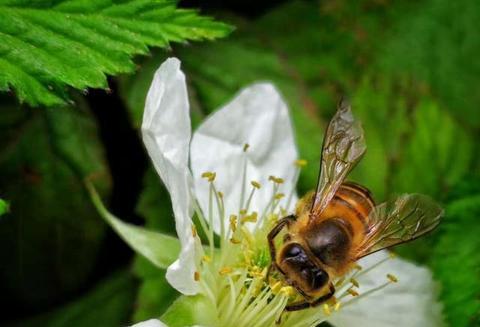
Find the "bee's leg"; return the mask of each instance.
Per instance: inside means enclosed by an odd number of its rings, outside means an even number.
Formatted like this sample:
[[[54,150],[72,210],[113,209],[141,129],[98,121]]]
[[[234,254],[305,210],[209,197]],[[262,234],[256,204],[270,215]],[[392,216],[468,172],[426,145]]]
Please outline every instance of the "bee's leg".
[[[311,306],[309,302],[305,301],[298,301],[300,302],[295,302],[285,307],[285,311],[297,311],[309,308]]]
[[[310,303],[310,306],[314,307],[326,302],[327,301],[332,298],[335,293],[335,288],[333,284],[330,284],[329,287],[329,293],[328,293],[325,295],[324,295]]]
[[[267,237],[268,243],[269,245],[272,264],[275,263],[276,255],[276,250],[274,242],[275,237],[276,237],[285,226],[286,225],[288,225],[294,221],[295,221],[296,217],[294,215],[290,215],[290,216],[285,217],[278,221],[278,222],[272,229],[269,233]]]

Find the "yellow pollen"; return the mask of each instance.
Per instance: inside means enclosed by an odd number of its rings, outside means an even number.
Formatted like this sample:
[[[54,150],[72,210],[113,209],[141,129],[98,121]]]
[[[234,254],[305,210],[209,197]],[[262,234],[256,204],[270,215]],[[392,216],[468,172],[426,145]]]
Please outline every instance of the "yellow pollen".
[[[300,168],[305,167],[307,164],[308,163],[307,160],[301,159],[299,159],[294,161],[294,165]]]
[[[359,283],[358,282],[355,278],[351,278],[350,281],[352,285],[358,288],[359,287]]]
[[[247,143],[245,143],[243,147],[243,152],[247,152],[248,148],[249,150],[250,145]]]
[[[231,273],[234,270],[230,267],[224,267],[219,270],[219,274],[223,276]]]
[[[363,269],[362,266],[361,266],[357,263],[356,262],[353,268],[360,271],[361,270]]]
[[[347,292],[351,295],[355,297],[359,295],[360,294],[356,291],[350,288],[350,289],[347,290]]]
[[[322,307],[323,310],[326,316],[330,316],[331,315],[331,311],[329,305],[326,303],[324,303]]]
[[[206,179],[210,182],[213,182],[215,180],[216,174],[215,172],[204,172],[201,176],[201,177]]]
[[[253,180],[252,182],[251,180],[251,184],[254,188],[259,189],[261,188],[261,184],[258,182]]]
[[[231,215],[230,218],[230,227],[233,232],[235,232],[236,231],[237,217],[236,215]]]
[[[257,220],[258,215],[257,212],[252,212],[252,214],[246,216],[241,219],[242,224],[243,223],[248,222],[256,222]]]
[[[395,276],[391,274],[387,274],[387,277],[391,282],[396,283],[398,282],[398,278]]]
[[[285,182],[284,181],[282,178],[276,177],[272,175],[270,177],[269,175],[269,180],[272,181],[277,184],[281,184]]]
[[[195,281],[199,281],[200,279],[200,273],[197,271],[195,271],[194,274],[194,279]]]
[[[342,278],[338,280],[335,284],[336,288],[337,287],[341,285],[345,282],[345,277],[342,277]]]
[[[283,198],[284,196],[285,198],[285,194],[283,193],[279,193],[275,194],[274,198],[277,200],[279,200]]]
[[[280,291],[282,287],[282,283],[279,281],[277,281],[277,282],[270,286],[272,293],[276,295]]]
[[[195,226],[193,225],[191,226],[192,236],[195,238],[197,235],[197,231]]]
[[[280,289],[280,293],[286,296],[291,298],[292,297],[296,294],[295,289],[291,286],[285,286]]]
[[[236,239],[232,237],[231,239],[230,237],[230,242],[233,244],[240,244],[241,242],[241,241]]]
[[[204,255],[202,258],[202,262],[203,261],[208,263],[212,261],[212,260],[208,255]]]
[[[337,302],[334,307],[335,312],[336,311],[339,311],[341,306],[341,302]]]

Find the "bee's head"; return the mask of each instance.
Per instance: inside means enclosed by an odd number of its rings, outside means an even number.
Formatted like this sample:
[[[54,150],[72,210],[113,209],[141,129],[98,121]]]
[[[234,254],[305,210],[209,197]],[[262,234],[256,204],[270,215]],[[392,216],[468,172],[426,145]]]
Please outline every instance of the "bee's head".
[[[318,266],[311,260],[302,246],[297,243],[289,243],[282,249],[281,256],[281,268],[288,278],[295,282],[304,292],[308,293],[317,291],[323,288],[329,282],[329,275],[325,270]]]

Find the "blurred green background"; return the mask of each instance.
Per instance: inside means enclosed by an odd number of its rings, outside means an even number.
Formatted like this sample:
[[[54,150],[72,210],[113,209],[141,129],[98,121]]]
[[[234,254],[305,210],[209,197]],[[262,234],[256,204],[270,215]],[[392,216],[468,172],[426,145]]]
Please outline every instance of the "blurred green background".
[[[122,219],[174,234],[174,224],[168,197],[146,155],[138,133],[146,93],[155,70],[168,55],[180,58],[188,80],[194,125],[233,96],[241,88],[254,81],[269,80],[277,85],[290,107],[300,154],[310,163],[301,175],[298,189],[301,194],[315,187],[323,131],[341,96],[350,97],[355,115],[363,121],[368,147],[366,156],[350,177],[371,189],[377,201],[400,192],[420,192],[433,196],[447,208],[441,227],[427,237],[395,249],[400,255],[430,267],[439,284],[439,292],[449,326],[480,326],[480,80],[480,2],[472,0],[391,1],[387,0],[265,1],[158,1],[0,0],[0,91],[0,182],[0,306],[0,326],[117,326],[161,315],[177,295],[158,270],[133,253],[104,223],[89,200],[81,179],[91,177],[101,190],[110,210]],[[201,8],[199,12],[175,8]]]

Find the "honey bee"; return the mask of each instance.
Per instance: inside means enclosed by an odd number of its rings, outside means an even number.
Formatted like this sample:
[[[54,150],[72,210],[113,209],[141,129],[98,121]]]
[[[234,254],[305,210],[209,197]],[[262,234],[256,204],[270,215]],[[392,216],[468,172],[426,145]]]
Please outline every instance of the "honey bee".
[[[303,300],[286,306],[287,311],[299,310],[318,305],[333,297],[335,290],[332,280],[345,274],[355,266],[355,262],[365,256],[386,248],[415,239],[434,229],[438,225],[443,214],[442,208],[427,196],[419,194],[404,194],[392,200],[376,206],[371,194],[366,188],[355,183],[344,182],[347,175],[359,161],[365,152],[366,146],[361,125],[353,116],[349,103],[342,101],[329,124],[324,137],[320,166],[320,172],[316,191],[306,195],[297,203],[295,214],[281,219],[268,234],[268,240],[272,262],[270,266],[268,276],[274,268],[284,276],[285,280],[303,296]],[[283,244],[277,253],[274,239],[286,227],[287,229]]]

